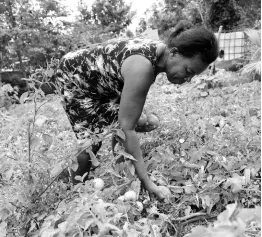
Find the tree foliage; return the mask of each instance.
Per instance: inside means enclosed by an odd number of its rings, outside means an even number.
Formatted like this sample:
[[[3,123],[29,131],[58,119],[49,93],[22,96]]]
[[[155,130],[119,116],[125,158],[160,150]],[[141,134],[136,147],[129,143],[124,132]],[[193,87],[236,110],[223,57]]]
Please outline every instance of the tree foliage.
[[[144,32],[147,28],[147,20],[146,22],[145,18],[141,18],[139,22],[138,27],[136,29],[136,33],[139,33],[137,34]]]
[[[134,17],[134,13],[130,11],[131,5],[129,5],[125,4],[123,0],[96,0],[92,7],[92,15],[94,22],[102,28],[105,33],[109,32],[113,32],[114,33],[119,34],[121,30],[125,29],[131,22],[133,15]]]
[[[160,37],[164,38],[168,36],[177,23],[181,20],[186,19],[190,21],[195,24],[199,24],[201,22],[201,18],[196,5],[195,1],[185,0],[186,1],[178,0],[165,0],[163,5],[159,2],[156,2],[148,12],[148,13],[152,15],[149,17],[148,24],[150,27],[158,29],[158,30]]]
[[[99,43],[118,36],[127,29],[126,28],[131,22],[135,13],[131,11],[131,5],[126,4],[124,0],[96,0],[91,7],[84,4],[84,1],[80,0],[78,10],[77,8],[78,17],[73,23],[65,19],[68,14],[58,0],[0,0],[0,68],[10,68],[11,65],[19,66],[21,71],[25,71],[24,61],[26,60],[30,66],[37,67],[46,67],[46,63],[52,58],[59,58],[65,53],[83,46],[85,47],[90,44]],[[137,32],[141,33],[148,27],[159,30],[160,37],[164,38],[168,36],[174,27],[180,20],[187,19],[195,25],[203,24],[216,31],[221,24],[225,30],[232,30],[247,27],[253,27],[256,21],[260,19],[260,13],[261,5],[260,1],[256,0],[247,1],[241,0],[169,0],[159,1],[155,0],[153,6],[147,12],[140,21]],[[129,31],[128,35],[132,35]]]
[[[230,0],[221,0],[213,3],[211,6],[209,14],[209,22],[213,30],[218,31],[219,27],[222,25],[224,30],[232,30],[237,24],[240,21],[241,17],[239,12],[234,3],[234,1]]]
[[[73,50],[83,43],[88,44],[98,43],[119,34],[122,31],[130,24],[134,13],[130,11],[130,5],[125,4],[123,0],[96,0],[90,10],[81,0],[78,9],[78,19],[71,22],[67,19],[68,13],[58,0],[5,0],[7,1],[0,0],[0,28],[1,26],[0,37],[1,44],[0,53],[0,68],[9,68],[13,65],[19,65],[20,71],[25,71],[25,60],[32,68],[41,67],[46,67],[47,63],[53,58],[59,58],[67,52]]]
[[[71,42],[70,49],[73,50],[83,47],[87,47],[93,44],[100,43],[108,40],[117,36],[122,32],[125,31],[126,27],[131,23],[131,20],[135,13],[130,11],[131,6],[126,4],[123,0],[96,0],[93,4],[91,8],[86,4],[82,1],[79,2],[78,9],[78,15],[77,19],[74,23],[71,35]]]
[[[259,0],[248,0],[250,1],[242,0],[236,0],[236,3],[239,8],[241,18],[239,22],[239,27],[246,28],[251,28],[253,27],[255,22],[260,20],[261,18],[261,1]]]
[[[202,24],[216,32],[221,24],[226,31],[241,29],[248,27],[252,28],[257,20],[260,20],[260,15],[261,3],[257,0],[248,1],[240,0],[184,0],[186,1],[178,0],[164,0],[163,4],[157,2],[147,11],[147,15],[149,15],[147,24],[149,27],[158,29],[160,35],[163,39],[168,35],[174,26],[181,20],[188,20],[194,25],[198,25]]]
[[[0,15],[3,20],[2,25],[3,33],[1,36],[1,40],[6,39],[4,49],[4,62],[3,67],[10,67],[10,64],[19,61],[20,68],[21,72],[25,70],[23,60],[27,60],[31,66],[45,66],[47,61],[54,57],[60,57],[60,46],[66,45],[66,38],[60,34],[65,28],[62,22],[58,22],[56,19],[66,14],[57,1],[46,0],[42,1],[36,1],[33,5],[33,1],[23,0],[9,0],[2,2],[1,7],[3,7]]]

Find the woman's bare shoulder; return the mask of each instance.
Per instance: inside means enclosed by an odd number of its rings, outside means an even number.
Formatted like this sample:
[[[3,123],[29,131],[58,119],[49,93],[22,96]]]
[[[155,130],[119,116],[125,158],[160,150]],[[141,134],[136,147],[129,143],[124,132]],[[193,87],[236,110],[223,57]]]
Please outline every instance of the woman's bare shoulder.
[[[147,79],[154,80],[154,73],[153,68],[151,63],[146,57],[139,55],[133,55],[124,60],[124,61],[121,68],[121,73],[125,80],[126,79],[136,77]]]

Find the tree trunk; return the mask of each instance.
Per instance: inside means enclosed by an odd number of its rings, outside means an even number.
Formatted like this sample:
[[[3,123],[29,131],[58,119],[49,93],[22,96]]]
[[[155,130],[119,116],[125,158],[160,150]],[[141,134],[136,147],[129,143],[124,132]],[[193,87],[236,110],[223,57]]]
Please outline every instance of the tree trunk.
[[[209,0],[204,0],[202,4],[203,14],[205,25],[208,27],[210,27],[210,20],[209,18],[211,6],[212,6],[213,2]]]
[[[19,66],[21,73],[22,71],[23,77],[27,76],[25,74],[25,72],[22,59],[21,51],[19,50],[16,51],[18,58],[19,62]]]
[[[200,15],[203,25],[206,26],[206,22],[203,14],[203,9],[201,3],[202,2],[197,1],[197,9]]]
[[[15,28],[17,25],[16,20],[13,14],[13,11],[12,4],[11,0],[9,0],[8,3],[8,8],[9,6],[8,12],[9,16],[9,20],[12,26],[12,28]],[[16,50],[16,52],[19,62],[19,66],[22,73],[25,78],[25,75],[26,77],[25,72],[22,60],[22,55],[20,50]],[[16,41],[16,38],[15,39]]]

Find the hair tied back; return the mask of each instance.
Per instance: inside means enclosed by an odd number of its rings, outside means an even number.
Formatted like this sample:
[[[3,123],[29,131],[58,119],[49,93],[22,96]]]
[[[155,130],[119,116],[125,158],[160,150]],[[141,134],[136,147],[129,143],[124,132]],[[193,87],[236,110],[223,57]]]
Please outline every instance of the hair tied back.
[[[176,37],[182,33],[183,32],[193,27],[193,25],[189,22],[186,20],[182,20],[175,26],[174,30],[171,35],[172,38]]]

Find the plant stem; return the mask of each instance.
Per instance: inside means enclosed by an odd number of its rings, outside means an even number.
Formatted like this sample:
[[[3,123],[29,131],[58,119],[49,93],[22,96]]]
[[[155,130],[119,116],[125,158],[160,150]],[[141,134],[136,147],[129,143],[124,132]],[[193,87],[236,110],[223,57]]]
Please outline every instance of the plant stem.
[[[31,136],[30,127],[30,123],[28,123],[28,155],[29,163],[31,163]]]
[[[68,167],[68,166],[64,168],[51,182],[45,189],[46,190],[42,191],[43,192],[39,194],[37,198],[37,199],[41,197],[46,191],[54,182]]]
[[[208,214],[204,213],[194,213],[192,214],[187,216],[181,217],[177,217],[179,218],[174,219],[174,221],[184,221],[192,218],[198,216],[204,216]]]

